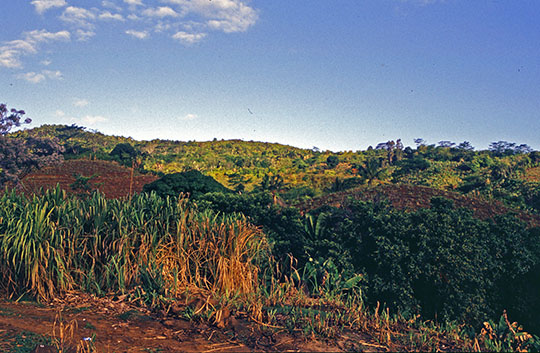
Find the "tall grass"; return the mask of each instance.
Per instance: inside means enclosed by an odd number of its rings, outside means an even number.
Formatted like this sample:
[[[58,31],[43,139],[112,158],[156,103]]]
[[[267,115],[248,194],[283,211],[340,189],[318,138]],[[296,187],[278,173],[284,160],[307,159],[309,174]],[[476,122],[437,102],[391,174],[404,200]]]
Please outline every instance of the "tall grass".
[[[222,215],[189,207],[185,199],[163,199],[154,194],[142,194],[123,200],[107,200],[99,192],[86,199],[69,198],[60,188],[30,198],[9,191],[0,197],[0,266],[1,286],[11,293],[29,292],[37,297],[48,299],[69,290],[81,290],[102,294],[138,290],[147,294],[181,297],[189,293],[229,295],[248,297],[257,291],[259,280],[259,263],[268,258],[269,248],[263,233],[239,215]]]

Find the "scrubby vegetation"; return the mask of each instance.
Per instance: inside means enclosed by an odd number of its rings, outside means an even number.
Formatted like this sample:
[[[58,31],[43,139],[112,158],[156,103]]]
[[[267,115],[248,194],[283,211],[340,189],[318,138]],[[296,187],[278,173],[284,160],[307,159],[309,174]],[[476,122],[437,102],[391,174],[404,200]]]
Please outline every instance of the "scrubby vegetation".
[[[94,158],[122,164],[132,172],[115,176],[132,185],[134,172],[153,173],[158,180],[144,186],[144,192],[119,199],[106,198],[91,181],[93,174],[81,175],[69,187],[83,183],[84,191],[67,194],[60,186],[43,192],[22,193],[25,180],[31,180],[31,166],[21,184],[9,183],[0,201],[1,288],[13,297],[26,294],[45,301],[73,290],[104,296],[115,294],[151,309],[227,327],[235,316],[243,316],[264,327],[332,338],[350,330],[368,335],[378,347],[395,350],[539,350],[540,304],[540,203],[539,154],[524,145],[498,141],[485,151],[475,151],[470,144],[442,141],[435,147],[418,138],[416,148],[404,147],[400,140],[384,142],[365,151],[332,153],[257,142],[231,141],[183,142],[154,140],[145,142],[104,135],[75,126],[45,126],[0,137],[5,146],[35,138],[56,140],[65,160]],[[1,172],[5,179],[13,170],[7,164]]]

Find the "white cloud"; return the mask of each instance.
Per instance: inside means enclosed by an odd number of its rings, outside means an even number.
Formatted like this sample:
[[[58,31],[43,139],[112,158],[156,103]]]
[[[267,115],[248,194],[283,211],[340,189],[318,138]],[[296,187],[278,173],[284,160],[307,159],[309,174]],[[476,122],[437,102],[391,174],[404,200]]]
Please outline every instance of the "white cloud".
[[[33,72],[29,72],[27,73],[18,75],[17,77],[20,79],[26,80],[28,82],[35,84],[39,83],[45,80],[45,75],[39,73]]]
[[[258,19],[258,15],[256,10],[246,4],[246,2],[241,0],[215,0],[211,1],[205,0],[162,0],[168,3],[175,4],[181,8],[183,12],[196,14],[206,19],[206,25],[210,28],[216,30],[220,30],[227,33],[236,32],[243,32],[256,23]]]
[[[143,15],[149,17],[157,17],[161,18],[168,17],[178,17],[179,15],[178,13],[171,8],[164,6],[166,7],[151,8],[147,9],[142,12]]]
[[[198,119],[198,115],[194,114],[187,114],[184,116],[179,118],[179,120],[190,121],[197,119]]]
[[[132,30],[128,30],[124,32],[129,35],[139,39],[143,39],[147,38],[149,34],[148,33],[147,31],[140,31]]]
[[[0,66],[11,68],[22,68],[22,56],[38,53],[41,43],[63,40],[71,40],[71,35],[78,41],[86,41],[96,35],[96,25],[98,20],[105,20],[127,22],[136,22],[145,26],[140,30],[128,29],[124,32],[138,39],[148,38],[150,32],[163,33],[186,45],[197,43],[204,39],[210,31],[221,31],[227,33],[246,31],[258,21],[258,12],[250,6],[250,0],[159,0],[164,6],[146,7],[144,0],[111,0],[93,1],[102,6],[88,7],[82,7],[70,6],[66,0],[30,0],[37,12],[42,13],[52,8],[64,7],[60,16],[61,21],[75,27],[71,33],[65,30],[54,33],[43,30],[37,30],[25,33],[18,39],[8,42],[0,43]],[[446,0],[394,0],[404,2],[414,2],[422,4],[441,2]]]
[[[134,21],[139,20],[142,18],[140,17],[135,14],[131,14],[127,16],[128,19]]]
[[[89,101],[85,99],[75,98],[73,102],[73,105],[76,107],[84,107],[89,105]]]
[[[19,59],[20,54],[18,51],[14,50],[8,50],[10,49],[4,47],[0,47],[0,66],[3,66],[9,68],[15,68],[20,67],[22,66]]]
[[[137,5],[141,6],[143,5],[142,0],[123,0],[124,2],[125,3],[131,6],[135,6]]]
[[[52,79],[61,80],[63,77],[62,73],[59,71],[44,70],[40,73],[32,72],[28,72],[23,74],[19,74],[17,77],[30,83],[36,84],[42,82],[48,78],[48,79]]]
[[[86,116],[77,120],[83,121],[81,122],[91,125],[98,123],[105,122],[109,121],[108,120],[108,119],[102,116],[98,115],[93,116],[91,115],[86,115]]]
[[[67,4],[65,0],[34,0],[30,3],[35,6],[36,11],[40,14],[41,14],[50,9],[56,7],[62,7],[67,6]]]
[[[56,70],[56,71],[47,70],[43,70],[42,72],[47,78],[51,79],[55,79],[59,80],[63,79],[63,75],[60,71]]]
[[[0,46],[0,66],[11,68],[18,68],[22,67],[21,56],[32,54],[36,54],[41,43],[46,43],[52,41],[66,40],[66,41],[70,40],[70,33],[67,31],[60,31],[55,33],[44,30],[36,30],[23,33],[22,38],[8,42],[6,42]]]
[[[176,26],[172,24],[167,22],[159,21],[154,27],[154,31],[159,33],[164,32],[166,32],[176,27]]]
[[[206,37],[207,33],[189,33],[181,31],[180,31],[175,34],[171,37],[173,38],[180,41],[181,43],[189,45],[192,44],[196,43],[200,41]]]
[[[112,9],[116,11],[122,11],[122,8],[114,3],[114,2],[107,0],[103,0],[102,2],[102,6],[108,8]]]
[[[81,30],[83,29],[79,29],[75,32],[77,39],[77,41],[86,41],[96,35],[96,33],[95,32],[90,30],[89,31]]]
[[[47,60],[42,60],[40,63],[44,66],[48,66],[53,63],[51,62],[53,61]]]
[[[69,23],[79,27],[84,28],[90,29],[94,28],[92,21],[96,19],[96,16],[94,12],[84,8],[78,7],[70,6],[65,9],[60,17],[61,20],[67,23]]]
[[[55,117],[59,117],[60,118],[65,116],[66,115],[64,111],[60,110],[56,110],[54,114]]]
[[[65,30],[54,33],[43,30],[34,30],[29,32],[25,32],[24,35],[26,41],[39,42],[45,42],[59,40],[70,40],[70,32]]]
[[[110,20],[123,21],[121,22],[125,21],[124,17],[120,14],[112,14],[112,13],[108,11],[104,11],[99,15],[99,19],[106,20]]]

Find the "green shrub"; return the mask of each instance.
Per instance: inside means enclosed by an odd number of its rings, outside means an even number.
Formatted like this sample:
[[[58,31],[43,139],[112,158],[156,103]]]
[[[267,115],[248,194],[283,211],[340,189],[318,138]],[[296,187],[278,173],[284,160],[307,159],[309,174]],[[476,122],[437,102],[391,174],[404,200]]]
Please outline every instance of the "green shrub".
[[[144,186],[143,191],[148,192],[154,191],[159,195],[163,197],[169,196],[172,197],[176,197],[181,193],[189,193],[191,196],[196,198],[206,193],[213,192],[219,192],[230,193],[231,191],[211,177],[207,176],[196,170],[190,170],[190,171],[168,174],[153,182]]]
[[[526,326],[536,330],[540,328],[540,321],[535,313],[540,312],[540,280],[537,275],[540,267],[540,229],[527,229],[525,224],[511,215],[499,217],[494,221],[485,221],[474,218],[471,211],[454,207],[452,201],[441,198],[433,198],[431,209],[422,209],[412,212],[397,211],[384,203],[376,204],[352,200],[346,209],[325,208],[316,236],[306,237],[304,247],[314,260],[331,259],[340,271],[363,274],[367,281],[364,290],[369,304],[374,305],[379,301],[402,313],[421,314],[425,318],[444,320],[461,320],[473,324],[479,324],[507,309],[511,316]]]

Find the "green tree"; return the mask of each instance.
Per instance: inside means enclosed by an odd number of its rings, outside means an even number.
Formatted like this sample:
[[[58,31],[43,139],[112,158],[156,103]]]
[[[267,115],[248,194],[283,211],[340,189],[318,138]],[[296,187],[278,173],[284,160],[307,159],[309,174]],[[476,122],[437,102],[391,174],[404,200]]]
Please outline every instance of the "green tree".
[[[386,170],[382,166],[381,160],[378,158],[370,158],[365,161],[363,165],[358,166],[358,172],[359,176],[363,177],[369,183],[367,184],[371,186],[375,180],[378,180],[384,177]]]
[[[232,192],[214,179],[213,177],[207,176],[196,170],[190,170],[190,171],[168,174],[153,182],[144,186],[143,191],[148,192],[154,191],[159,195],[163,197],[169,196],[172,197],[176,197],[181,193],[189,193],[192,197],[197,198],[206,193],[215,192],[221,192],[228,193]]]
[[[112,158],[119,162],[120,164],[128,166],[132,166],[132,164],[135,159],[139,154],[131,144],[127,143],[118,143],[114,148],[109,154]]]
[[[269,191],[273,197],[274,203],[277,203],[277,193],[281,191],[285,186],[283,178],[281,175],[271,175],[266,174],[263,177],[258,187],[258,190],[263,191]]]
[[[12,129],[31,122],[31,119],[27,118],[21,122],[25,113],[23,110],[12,109],[8,111],[6,104],[0,104],[0,187],[9,182],[17,185],[21,177],[25,174],[36,168],[40,168],[46,165],[60,161],[64,158],[61,153],[64,151],[63,147],[59,144],[57,139],[33,137],[23,138],[14,138],[7,135]]]
[[[338,157],[334,155],[329,155],[326,160],[326,165],[327,163],[328,168],[333,169],[339,164],[339,159]]]
[[[233,187],[236,192],[240,193],[244,191],[245,189],[245,184],[249,182],[251,179],[249,176],[238,173],[230,173],[232,174],[227,174],[228,179],[228,183]]]

